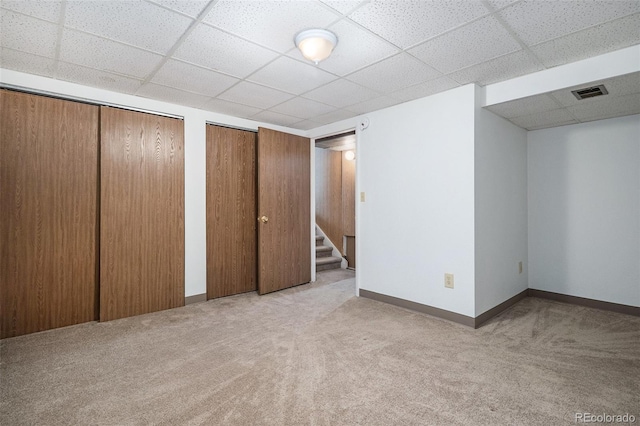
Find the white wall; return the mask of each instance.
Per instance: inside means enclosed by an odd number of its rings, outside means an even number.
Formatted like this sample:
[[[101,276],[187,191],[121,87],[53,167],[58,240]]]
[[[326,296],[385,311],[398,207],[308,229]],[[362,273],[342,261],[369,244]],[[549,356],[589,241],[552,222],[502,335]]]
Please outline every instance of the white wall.
[[[368,114],[370,126],[358,134],[357,166],[359,177],[359,190],[366,193],[366,201],[359,207],[358,248],[358,272],[361,288],[474,317],[474,110],[475,86],[470,85]],[[444,288],[444,273],[453,273],[455,277],[455,290]]]
[[[528,132],[529,232],[529,288],[635,306],[640,306],[640,115],[632,116]]]
[[[210,112],[164,102],[99,89],[0,68],[0,82],[4,84],[99,102],[115,104],[124,106],[180,116],[184,117],[185,144],[185,296],[206,293],[206,130],[205,126],[207,121],[236,127],[256,130],[260,126],[295,134],[304,135],[302,131]]]
[[[528,287],[527,257],[527,132],[489,111],[479,107],[479,101],[475,121],[475,317],[529,288]],[[523,261],[523,273],[519,273],[519,261]]]

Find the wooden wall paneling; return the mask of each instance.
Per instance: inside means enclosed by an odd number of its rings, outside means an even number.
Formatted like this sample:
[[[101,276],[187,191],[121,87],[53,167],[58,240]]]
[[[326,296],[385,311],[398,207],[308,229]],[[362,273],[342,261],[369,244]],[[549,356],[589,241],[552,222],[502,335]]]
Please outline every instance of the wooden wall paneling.
[[[100,320],[104,321],[177,307],[184,305],[184,177],[183,120],[101,106],[101,168],[100,281]]]
[[[257,148],[258,178],[258,216],[268,216],[268,223],[258,223],[258,292],[262,294],[309,282],[311,278],[310,159],[310,139],[259,127]]]
[[[344,235],[351,235],[355,236],[355,203],[356,199],[355,176],[355,170],[356,164],[355,160],[348,160],[344,157],[346,151],[341,153],[342,169],[342,181],[341,185],[342,195],[342,231]]]
[[[252,132],[207,125],[206,139],[207,201],[207,298],[211,299],[256,290],[257,261],[256,164],[256,134]]]
[[[0,89],[0,145],[3,151],[0,157],[0,291],[1,338],[5,338],[85,322],[96,319],[96,238],[97,216],[98,107],[84,104]]]
[[[343,200],[342,189],[342,167],[341,152],[327,149],[315,148],[316,168],[316,222],[320,228],[324,231],[333,244],[340,249],[342,248],[343,226],[342,220],[343,210],[342,204]]]

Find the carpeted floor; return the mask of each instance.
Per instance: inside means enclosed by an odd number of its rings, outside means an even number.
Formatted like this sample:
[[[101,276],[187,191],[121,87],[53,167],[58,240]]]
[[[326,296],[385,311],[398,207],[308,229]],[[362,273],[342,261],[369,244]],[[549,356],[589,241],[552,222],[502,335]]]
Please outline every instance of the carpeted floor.
[[[319,282],[260,297],[252,293],[190,305],[182,308],[104,323],[91,323],[4,340],[0,344],[0,424],[5,425],[220,425],[544,425],[575,424],[575,413],[633,414],[640,424],[640,318],[531,298],[526,299],[477,330],[356,296],[352,272],[340,270],[320,273]]]

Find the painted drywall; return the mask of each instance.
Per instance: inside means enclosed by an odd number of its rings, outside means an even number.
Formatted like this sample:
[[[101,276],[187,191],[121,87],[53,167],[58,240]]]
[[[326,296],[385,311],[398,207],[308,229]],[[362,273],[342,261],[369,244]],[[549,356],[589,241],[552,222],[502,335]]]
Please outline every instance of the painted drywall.
[[[357,154],[358,190],[365,193],[365,202],[359,202],[358,251],[358,272],[361,288],[473,317],[474,311],[474,112],[475,86],[470,85],[368,114],[370,125],[359,134]],[[444,273],[453,273],[455,277],[455,289],[444,288]]]
[[[477,316],[520,293],[528,288],[527,257],[527,132],[491,112],[480,107],[479,101],[475,119],[475,310]],[[519,263],[523,261],[523,272],[519,273]]]
[[[618,118],[528,132],[529,280],[530,288],[640,307],[640,115]]]
[[[297,130],[201,110],[164,102],[104,90],[0,68],[0,83],[21,88],[84,99],[96,102],[113,104],[184,117],[185,145],[185,297],[206,293],[206,121],[241,128],[256,130],[259,126],[305,136],[305,132]]]

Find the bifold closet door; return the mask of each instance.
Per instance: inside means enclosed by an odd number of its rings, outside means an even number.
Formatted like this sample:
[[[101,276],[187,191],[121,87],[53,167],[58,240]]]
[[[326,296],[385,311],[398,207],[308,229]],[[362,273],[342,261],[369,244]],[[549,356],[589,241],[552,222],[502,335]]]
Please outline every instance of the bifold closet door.
[[[257,243],[256,228],[256,133],[211,125],[207,125],[206,141],[207,231],[207,298],[211,299],[256,290],[256,275],[257,271],[256,248]]]
[[[108,107],[101,107],[100,273],[100,320],[105,321],[177,307],[184,305],[184,181],[183,120]]]
[[[1,337],[5,338],[90,321],[97,319],[97,278],[96,259],[98,151],[98,107],[85,104],[4,90],[0,90],[0,228],[0,293]]]
[[[258,216],[260,221],[258,225],[258,293],[263,294],[309,282],[311,278],[311,230],[310,207],[310,139],[269,129],[259,128],[257,148],[258,178]]]

